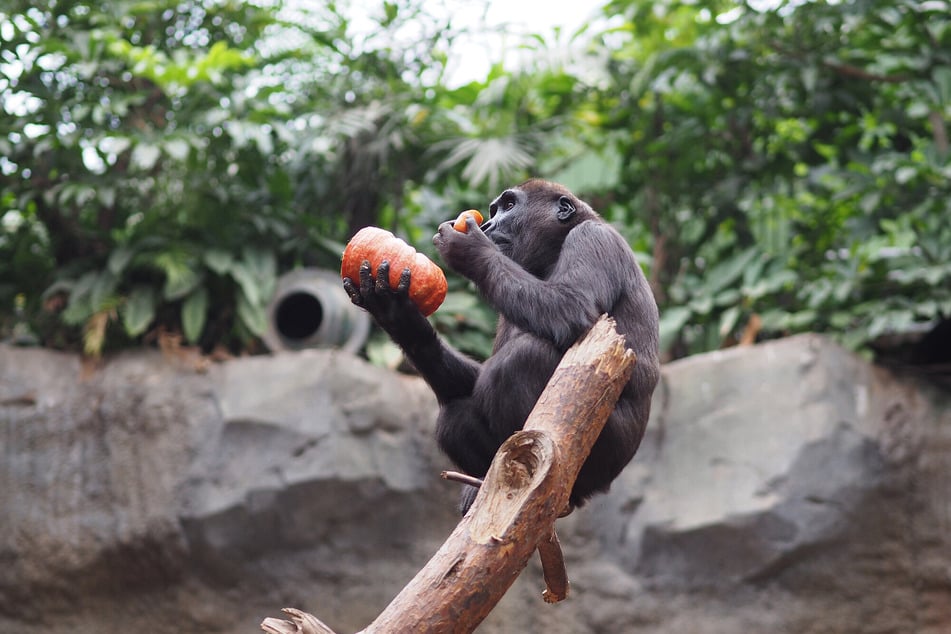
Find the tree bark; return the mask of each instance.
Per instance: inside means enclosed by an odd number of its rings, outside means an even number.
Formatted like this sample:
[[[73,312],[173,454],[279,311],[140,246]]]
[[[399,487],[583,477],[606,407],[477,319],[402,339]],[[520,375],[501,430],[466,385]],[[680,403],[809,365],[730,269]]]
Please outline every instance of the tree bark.
[[[293,608],[285,608],[282,610],[291,617],[291,620],[285,620],[273,618],[268,618],[263,621],[261,625],[262,629],[269,634],[335,634],[332,630],[312,615]]]
[[[553,551],[560,560],[560,549],[554,536],[554,522],[568,506],[569,496],[578,473],[600,433],[635,365],[634,353],[626,348],[624,337],[617,333],[613,319],[603,315],[590,331],[566,353],[522,429],[509,438],[497,452],[472,507],[433,558],[361,634],[446,633],[471,633],[496,605],[526,565],[534,550],[539,549],[544,561]],[[558,600],[568,592],[567,575],[549,562],[545,567],[547,583],[545,601]],[[311,634],[310,629],[285,630]]]

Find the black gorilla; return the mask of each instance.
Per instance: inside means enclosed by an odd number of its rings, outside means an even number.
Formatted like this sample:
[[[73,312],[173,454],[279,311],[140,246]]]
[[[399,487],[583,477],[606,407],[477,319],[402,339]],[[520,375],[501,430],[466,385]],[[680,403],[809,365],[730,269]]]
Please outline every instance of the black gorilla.
[[[634,372],[577,478],[569,502],[578,507],[595,492],[605,491],[636,452],[648,420],[652,393],[659,376],[658,345],[658,310],[649,287],[626,240],[587,205],[560,185],[536,179],[506,190],[489,207],[491,218],[480,227],[470,218],[467,233],[454,230],[450,221],[442,224],[433,240],[444,261],[454,270],[472,281],[500,315],[492,356],[480,365],[446,345],[407,296],[410,270],[403,270],[397,289],[390,288],[387,262],[381,264],[374,282],[367,262],[361,268],[359,289],[347,278],[343,284],[354,303],[367,309],[403,351],[434,391],[440,406],[437,427],[437,442],[455,464],[470,475],[483,478],[500,444],[521,428],[564,353],[604,313],[611,314],[637,357]],[[463,512],[473,502],[474,488],[463,494]]]

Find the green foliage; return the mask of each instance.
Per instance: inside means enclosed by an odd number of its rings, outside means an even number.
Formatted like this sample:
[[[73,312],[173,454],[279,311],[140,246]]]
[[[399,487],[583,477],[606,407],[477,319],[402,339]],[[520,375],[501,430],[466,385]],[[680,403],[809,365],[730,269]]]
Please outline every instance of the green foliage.
[[[730,3],[614,1],[608,7],[626,20],[603,37],[622,38],[613,52],[612,83],[600,96],[603,110],[613,113],[603,129],[623,157],[624,173],[615,194],[621,207],[637,211],[626,222],[639,224],[653,236],[651,277],[663,309],[663,343],[676,355],[712,349],[735,341],[756,314],[767,337],[807,330],[828,332],[857,349],[880,335],[951,316],[951,277],[947,268],[951,190],[947,127],[951,112],[948,65],[951,60],[951,14],[946,3],[893,2],[783,3],[764,11]]]
[[[291,226],[279,213],[262,221],[260,212],[284,206],[290,195],[278,189],[274,154],[282,144],[268,124],[269,105],[244,99],[250,70],[261,61],[255,44],[275,17],[265,9],[238,3],[78,3],[20,4],[0,19],[6,36],[0,90],[5,116],[0,124],[5,184],[2,213],[23,219],[16,235],[4,234],[0,249],[44,254],[33,262],[3,259],[0,299],[6,306],[12,297],[25,296],[27,318],[44,310],[63,308],[57,320],[32,319],[41,341],[68,343],[81,333],[85,352],[97,356],[110,341],[118,346],[155,326],[184,331],[189,340],[240,346],[262,331],[263,309],[274,278],[281,243]],[[260,245],[260,252],[247,250],[232,266],[214,270],[203,261],[203,252],[239,252],[246,243]],[[221,310],[211,324],[206,309],[212,300]],[[262,274],[260,261],[269,263]]]
[[[951,315],[951,168],[947,126],[951,115],[951,11],[948,3],[876,0],[755,5],[726,2],[611,0],[604,5],[606,20],[574,33],[539,33],[518,40],[519,68],[503,66],[501,50],[485,79],[447,87],[446,69],[461,33],[421,0],[383,2],[368,16],[352,16],[335,4],[254,4],[236,0],[17,2],[0,14],[0,334],[52,346],[80,348],[93,355],[170,331],[206,349],[254,350],[278,274],[300,264],[337,268],[343,243],[361,226],[378,225],[395,231],[429,254],[435,225],[470,207],[484,208],[500,187],[535,174],[559,180],[591,201],[626,236],[645,267],[662,309],[662,343],[673,357],[729,345],[758,323],[764,338],[812,329],[833,334],[852,347]],[[450,276],[450,294],[433,323],[459,347],[479,357],[490,353],[495,318],[464,280]],[[368,353],[382,364],[392,363],[393,350],[378,340]]]
[[[332,5],[304,13],[241,2],[120,1],[16,3],[0,15],[4,46],[0,68],[0,170],[4,179],[0,207],[0,330],[26,325],[46,345],[81,345],[88,354],[97,355],[108,345],[121,346],[156,331],[180,332],[188,342],[246,350],[265,329],[265,312],[278,272],[302,263],[338,267],[341,244],[361,225],[384,224],[410,234],[415,228],[403,218],[403,191],[409,181],[423,181],[427,163],[417,160],[448,120],[434,112],[446,90],[419,97],[427,85],[438,86],[441,50],[449,33],[432,20],[426,37],[412,45],[415,55],[391,37],[409,22],[427,18],[416,7],[386,4],[376,39],[355,44],[348,19]]]

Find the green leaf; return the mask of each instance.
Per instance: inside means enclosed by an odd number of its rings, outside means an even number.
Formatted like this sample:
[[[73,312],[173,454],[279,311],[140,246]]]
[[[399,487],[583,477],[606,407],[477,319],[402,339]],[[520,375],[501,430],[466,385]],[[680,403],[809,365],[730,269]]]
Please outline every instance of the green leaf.
[[[393,2],[384,2],[385,18],[382,26],[386,26],[392,23],[396,19],[398,12],[398,4]]]
[[[77,301],[75,302],[71,300],[60,316],[64,324],[71,326],[76,326],[85,322],[94,312],[90,307],[87,301]]]
[[[89,298],[90,305],[94,311],[98,311],[115,303],[115,292],[118,282],[118,278],[107,269],[97,273],[94,281],[90,289]]]
[[[732,305],[740,301],[742,295],[739,289],[733,288],[729,288],[718,293],[714,299],[715,305],[720,307]]]
[[[740,307],[736,306],[731,306],[722,313],[719,326],[719,334],[722,339],[731,334],[736,325],[741,313]]]
[[[163,290],[163,296],[166,300],[173,301],[183,298],[191,292],[202,280],[202,275],[195,270],[192,258],[180,252],[168,252],[158,255],[153,262],[165,273],[166,278]]]
[[[552,177],[555,181],[563,184],[574,192],[592,191],[610,191],[617,186],[622,164],[622,159],[612,147],[601,151],[587,151],[575,157],[563,168]]]
[[[743,289],[743,293],[751,299],[757,299],[771,293],[775,293],[787,285],[795,283],[798,279],[796,273],[787,269],[780,269],[774,272]]]
[[[262,304],[262,292],[257,281],[244,262],[235,261],[230,269],[231,277],[237,282],[241,290],[242,296],[251,304],[257,306]]]
[[[156,293],[152,287],[144,286],[136,286],[130,294],[122,310],[122,322],[127,334],[132,337],[136,337],[144,333],[155,317],[156,309]]]
[[[717,292],[738,280],[746,268],[758,254],[758,248],[750,247],[735,256],[717,264],[709,269],[704,276],[705,282],[705,292],[713,294]]]
[[[938,91],[939,96],[943,105],[947,105],[951,104],[951,69],[946,65],[936,64],[933,69],[932,76]]]
[[[249,301],[249,299],[243,292],[238,294],[237,309],[237,314],[242,323],[247,327],[250,332],[256,336],[262,336],[267,328],[266,312],[265,307],[257,303]]]
[[[706,315],[712,310],[714,301],[713,298],[707,295],[702,295],[704,296],[697,297],[690,301],[688,305],[691,311],[701,315]]]
[[[918,174],[918,169],[914,167],[905,166],[898,169],[895,173],[895,179],[897,183],[903,185],[915,179]]]
[[[209,296],[206,287],[199,287],[183,302],[181,316],[185,339],[190,343],[197,342],[203,331],[206,321],[209,302]]]
[[[367,356],[370,363],[376,366],[391,369],[396,369],[402,361],[403,357],[402,351],[398,346],[388,339],[378,338],[380,339],[374,339],[367,344],[366,349]]]
[[[762,330],[769,332],[778,332],[785,329],[789,320],[789,313],[780,309],[770,309],[761,313]]]
[[[672,307],[665,310],[661,313],[660,320],[660,344],[661,350],[665,350],[669,349],[682,329],[686,325],[692,314],[689,308],[683,307]]]
[[[262,305],[267,303],[275,290],[277,278],[276,271],[276,259],[273,253],[259,249],[245,248],[240,261],[233,262],[230,271],[232,278],[238,283],[250,303],[257,305]]]
[[[790,329],[796,331],[800,331],[812,328],[815,324],[817,316],[815,311],[809,310],[805,310],[789,314],[786,326]]]
[[[233,256],[229,252],[219,249],[210,249],[204,253],[203,259],[207,267],[215,273],[219,275],[224,275],[230,272],[232,264],[234,260]]]
[[[119,277],[135,254],[135,249],[126,245],[122,245],[113,250],[109,257],[107,265],[108,271]]]
[[[244,248],[242,256],[250,271],[260,280],[265,282],[276,277],[276,259],[274,253],[268,250],[253,248]]]
[[[91,271],[84,274],[73,283],[65,281],[56,284],[47,292],[53,292],[54,288],[63,289],[68,289],[69,294],[67,306],[61,315],[62,320],[68,325],[75,326],[84,323],[95,311],[90,302],[90,292],[97,279],[97,272]]]
[[[202,282],[203,277],[197,272],[189,268],[179,270],[176,274],[167,278],[163,291],[163,295],[165,299],[172,301],[182,298],[189,293]]]

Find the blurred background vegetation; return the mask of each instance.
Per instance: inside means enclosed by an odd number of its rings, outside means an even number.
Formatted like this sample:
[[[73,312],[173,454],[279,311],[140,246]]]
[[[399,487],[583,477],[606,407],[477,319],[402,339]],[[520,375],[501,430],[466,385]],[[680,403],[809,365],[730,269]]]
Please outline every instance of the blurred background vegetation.
[[[141,0],[125,1],[11,0],[0,13],[0,339],[82,351],[91,356],[173,334],[203,350],[260,351],[266,304],[281,273],[302,265],[337,269],[345,240],[363,225],[383,225],[433,256],[430,238],[437,224],[470,207],[484,209],[501,187],[538,175],[565,183],[617,225],[639,255],[661,307],[663,344],[670,358],[800,331],[826,332],[852,348],[866,351],[883,336],[924,330],[951,316],[951,166],[947,128],[951,119],[951,3],[945,1],[735,2],[612,0],[579,32],[540,32],[505,40],[520,51],[517,64],[492,47],[483,52],[491,65],[484,77],[462,83],[447,80],[456,42],[470,31],[422,0],[369,3],[358,30],[345,3],[215,0]],[[495,318],[460,279],[451,279],[451,296],[433,319],[450,340],[476,356],[489,353]]]

